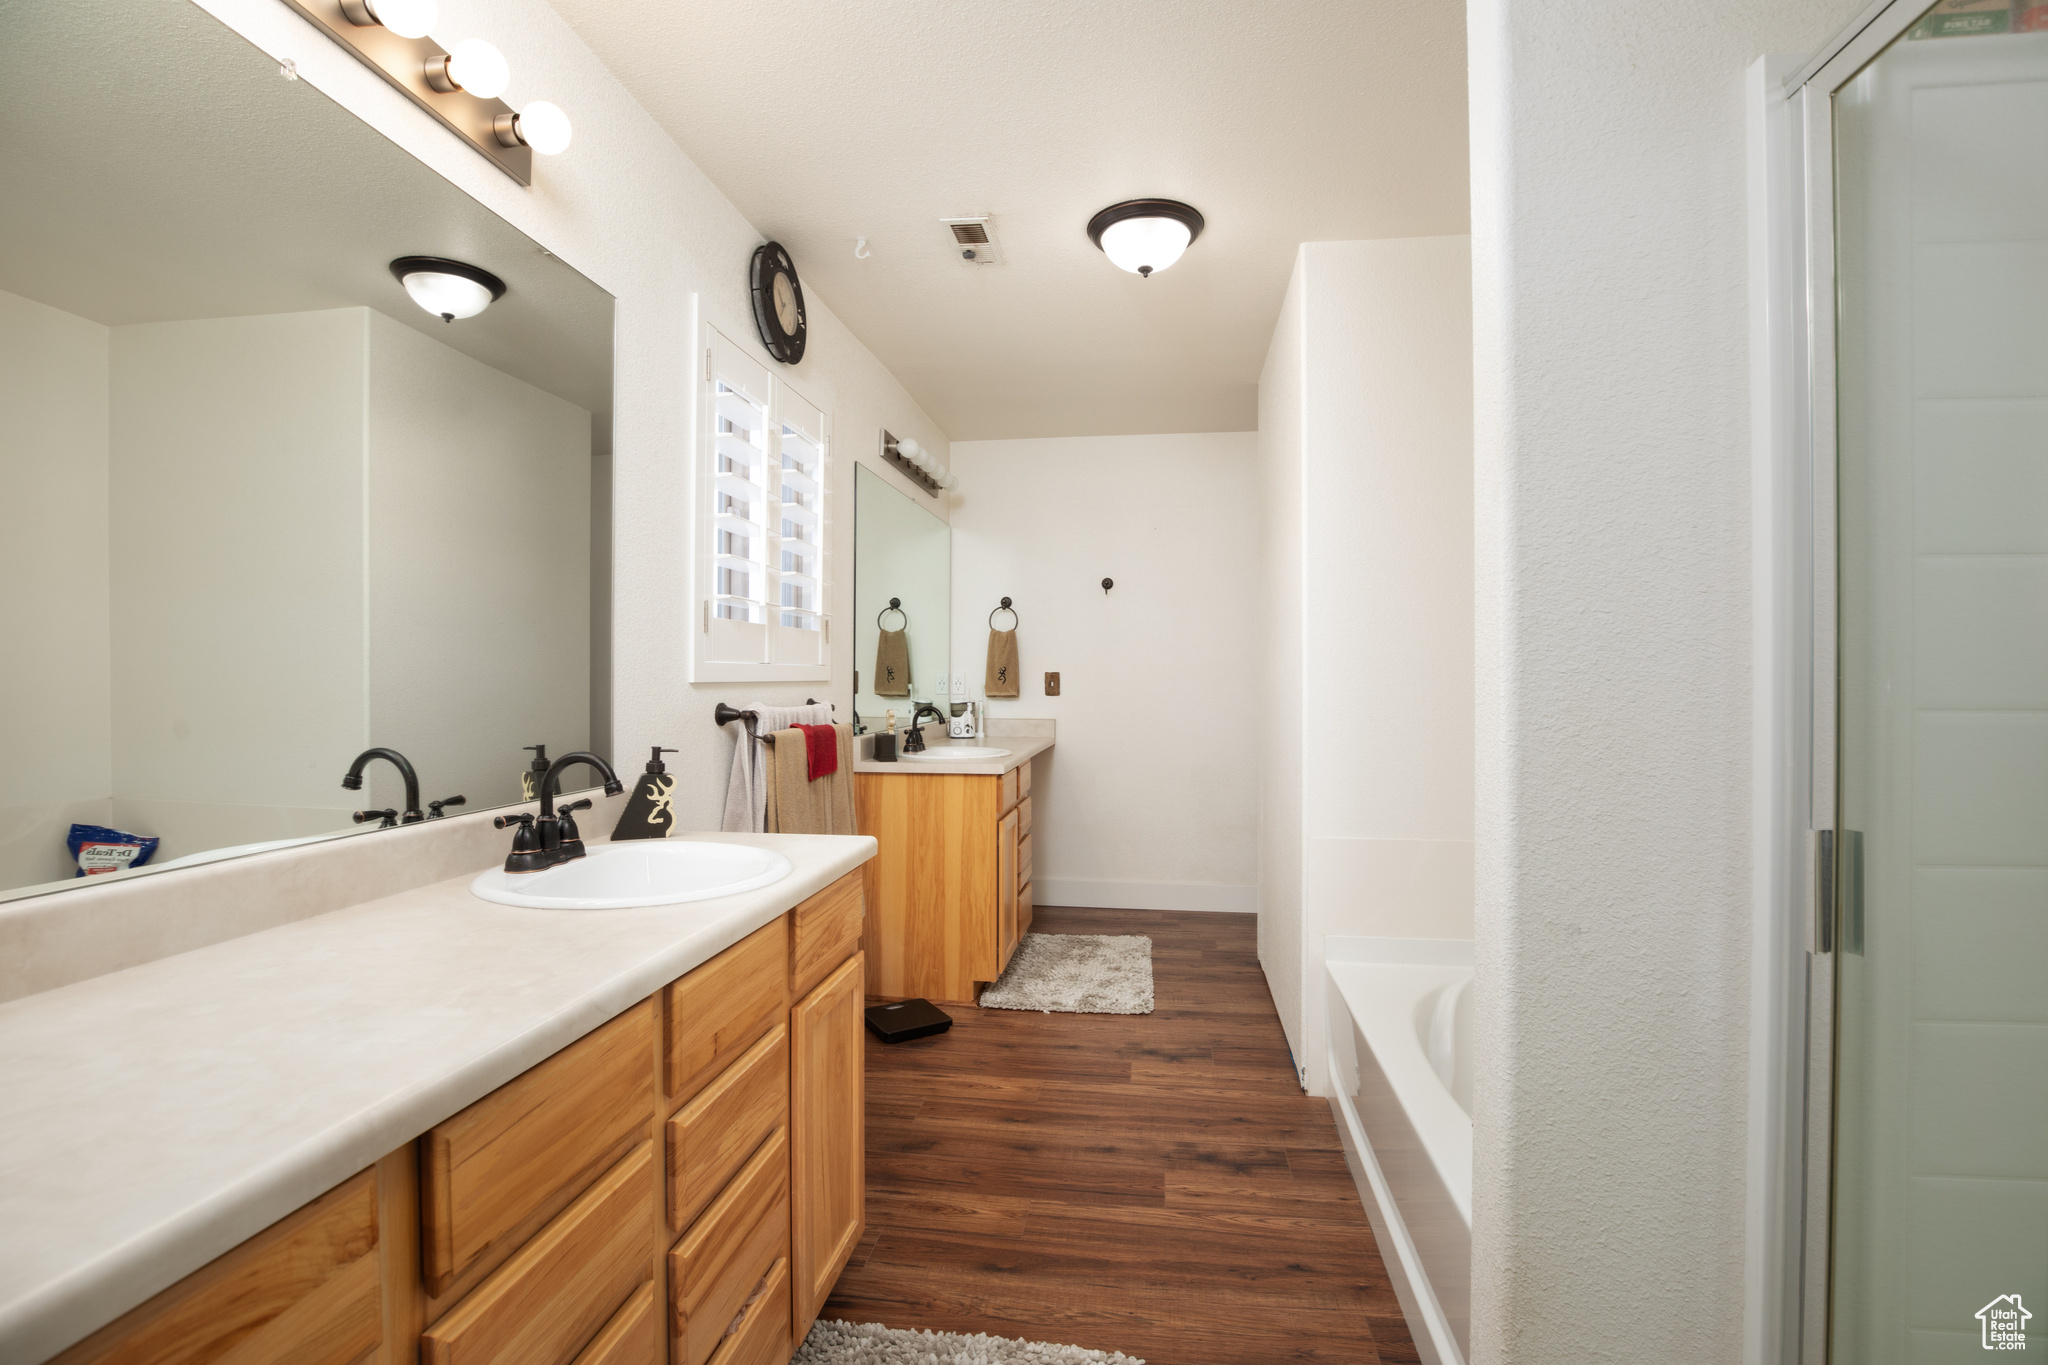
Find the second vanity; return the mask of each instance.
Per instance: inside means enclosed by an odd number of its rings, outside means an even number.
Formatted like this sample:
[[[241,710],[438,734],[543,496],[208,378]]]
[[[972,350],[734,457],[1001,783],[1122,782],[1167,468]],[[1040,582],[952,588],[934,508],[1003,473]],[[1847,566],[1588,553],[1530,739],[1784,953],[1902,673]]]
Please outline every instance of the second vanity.
[[[928,756],[904,755],[894,762],[873,762],[871,737],[864,737],[855,765],[859,830],[877,841],[878,855],[864,868],[870,921],[865,943],[868,995],[881,999],[925,998],[942,1003],[974,1003],[980,986],[999,978],[1033,921],[1033,764],[1054,746],[1055,721],[1038,719],[993,720],[985,737],[960,742],[960,747],[1008,750],[1006,754],[951,761],[939,755],[951,747],[941,725],[926,726]]]
[[[696,904],[584,913],[493,906],[469,894],[470,873],[0,1004],[0,1359],[11,1361],[482,1365],[515,1361],[546,1365],[781,1365],[801,1341],[863,1230],[863,875],[868,838],[726,835],[703,838],[771,846],[794,866],[777,884]]]

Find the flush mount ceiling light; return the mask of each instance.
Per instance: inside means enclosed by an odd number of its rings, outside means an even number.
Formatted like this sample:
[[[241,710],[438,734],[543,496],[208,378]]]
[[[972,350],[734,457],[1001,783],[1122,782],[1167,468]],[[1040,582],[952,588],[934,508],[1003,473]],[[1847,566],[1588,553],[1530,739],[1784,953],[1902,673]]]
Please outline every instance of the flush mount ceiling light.
[[[504,282],[489,272],[462,262],[436,257],[413,256],[399,258],[390,263],[390,271],[420,307],[448,322],[477,315],[507,291]]]
[[[418,39],[426,37],[438,20],[437,0],[341,0],[340,9],[350,22],[360,27],[381,26],[403,38]]]
[[[1204,219],[1196,209],[1182,202],[1163,199],[1135,199],[1110,206],[1095,214],[1087,226],[1088,236],[1118,267],[1145,277],[1172,266],[1204,228]]]

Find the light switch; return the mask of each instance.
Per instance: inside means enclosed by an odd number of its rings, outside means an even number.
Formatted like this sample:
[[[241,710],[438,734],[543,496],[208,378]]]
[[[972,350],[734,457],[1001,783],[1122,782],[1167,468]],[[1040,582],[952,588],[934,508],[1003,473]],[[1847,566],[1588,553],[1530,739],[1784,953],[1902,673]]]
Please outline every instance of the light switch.
[[[1044,674],[1044,694],[1048,696],[1059,696],[1061,690],[1060,673],[1055,671],[1049,671]]]

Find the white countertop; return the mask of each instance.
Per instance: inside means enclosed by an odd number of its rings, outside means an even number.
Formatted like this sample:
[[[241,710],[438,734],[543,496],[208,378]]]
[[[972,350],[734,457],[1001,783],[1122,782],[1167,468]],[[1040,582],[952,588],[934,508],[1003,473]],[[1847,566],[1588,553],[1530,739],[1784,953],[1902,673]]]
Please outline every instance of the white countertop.
[[[999,776],[1021,766],[1054,747],[1053,723],[1048,721],[997,720],[990,728],[995,732],[980,738],[949,740],[938,723],[924,725],[928,750],[938,750],[955,744],[1009,749],[1007,756],[978,762],[970,761],[926,762],[904,758],[901,748],[903,734],[899,733],[899,759],[894,762],[877,762],[859,755],[868,751],[865,735],[855,757],[854,770],[857,774],[954,774]]]
[[[877,845],[867,836],[676,835],[775,847],[796,869],[772,887],[690,905],[593,912],[511,909],[471,897],[472,873],[0,1004],[0,1362],[41,1362],[562,1048],[871,858]]]

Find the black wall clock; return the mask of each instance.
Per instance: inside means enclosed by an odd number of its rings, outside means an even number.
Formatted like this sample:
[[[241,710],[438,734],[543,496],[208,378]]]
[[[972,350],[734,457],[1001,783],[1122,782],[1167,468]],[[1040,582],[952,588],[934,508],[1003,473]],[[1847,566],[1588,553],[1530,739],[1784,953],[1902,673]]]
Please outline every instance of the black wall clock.
[[[755,319],[762,342],[772,357],[783,364],[794,364],[801,360],[806,348],[807,324],[801,287],[794,264],[783,246],[772,240],[758,247],[751,260],[750,281]]]

